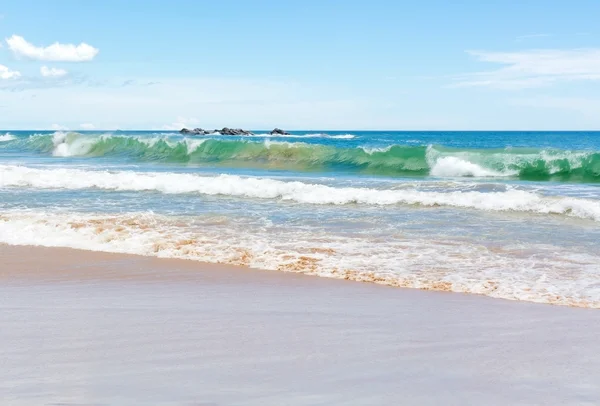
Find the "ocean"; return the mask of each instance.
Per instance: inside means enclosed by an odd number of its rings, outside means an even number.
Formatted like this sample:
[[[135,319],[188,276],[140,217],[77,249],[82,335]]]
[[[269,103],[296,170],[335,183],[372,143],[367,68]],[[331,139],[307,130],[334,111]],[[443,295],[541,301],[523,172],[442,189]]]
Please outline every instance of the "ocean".
[[[0,131],[0,243],[60,247],[222,263],[413,288],[479,294],[505,299],[585,307],[600,308],[600,132],[374,132],[350,131],[297,131],[287,136],[272,136],[263,130],[252,136],[195,136],[163,131],[65,132],[39,131]]]

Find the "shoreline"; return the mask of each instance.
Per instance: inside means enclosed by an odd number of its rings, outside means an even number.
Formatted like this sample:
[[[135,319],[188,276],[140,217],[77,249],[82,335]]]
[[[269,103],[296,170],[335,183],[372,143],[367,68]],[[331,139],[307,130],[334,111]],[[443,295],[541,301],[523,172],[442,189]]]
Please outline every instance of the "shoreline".
[[[419,404],[424,405],[451,404],[593,404],[600,396],[600,356],[596,339],[600,331],[600,311],[494,299],[475,295],[396,288],[303,275],[189,261],[51,248],[0,245],[0,346],[4,365],[0,370],[0,397],[12,405],[92,403],[130,405],[145,404],[260,405],[268,404],[309,405]]]
[[[301,272],[259,269],[246,266],[206,262],[182,258],[165,258],[136,254],[95,251],[66,247],[50,247],[30,245],[13,245],[0,243],[0,256],[3,266],[0,270],[0,284],[17,285],[60,283],[96,283],[109,282],[180,283],[217,284],[258,282],[276,284],[298,284],[304,287],[325,289],[333,287],[340,288],[346,285],[362,286],[374,293],[384,290],[400,292],[397,294],[447,296],[479,299],[529,305],[559,307],[572,307],[551,304],[495,298],[483,295],[443,290],[422,289],[398,286],[368,281],[316,275]],[[590,310],[594,309],[573,306],[573,308]],[[52,256],[51,262],[47,261],[48,255]]]
[[[361,273],[350,271],[338,271],[325,274],[304,271],[301,266],[292,266],[275,270],[261,269],[246,265],[206,262],[190,258],[178,258],[162,257],[140,254],[90,250],[79,248],[30,245],[13,245],[0,242],[0,259],[4,251],[21,252],[25,254],[28,250],[56,253],[53,265],[62,264],[72,264],[75,258],[84,262],[88,260],[101,263],[106,261],[129,262],[136,263],[138,268],[145,266],[164,269],[171,267],[169,273],[157,273],[149,274],[143,271],[132,273],[130,268],[119,268],[118,274],[114,275],[105,272],[99,273],[98,265],[95,265],[96,274],[74,272],[66,273],[64,269],[59,270],[63,273],[49,275],[46,269],[42,275],[38,272],[43,267],[37,266],[37,272],[32,272],[31,268],[22,268],[18,273],[0,269],[0,280],[17,280],[26,277],[48,281],[69,275],[81,279],[105,279],[110,277],[122,280],[145,278],[152,278],[167,281],[184,277],[189,280],[210,274],[214,277],[249,277],[255,272],[258,276],[269,275],[275,278],[299,277],[320,280],[329,280],[381,287],[394,290],[439,293],[468,296],[517,303],[524,303],[548,306],[598,310],[597,306],[591,306],[587,300],[563,300],[549,301],[510,298],[483,293],[465,292],[451,289],[448,283],[440,282],[417,286],[394,279],[385,278],[371,272]],[[494,289],[494,283],[490,281],[488,288]],[[189,271],[201,271],[197,276]],[[12,254],[12,258],[20,256]],[[179,272],[173,272],[174,268]]]

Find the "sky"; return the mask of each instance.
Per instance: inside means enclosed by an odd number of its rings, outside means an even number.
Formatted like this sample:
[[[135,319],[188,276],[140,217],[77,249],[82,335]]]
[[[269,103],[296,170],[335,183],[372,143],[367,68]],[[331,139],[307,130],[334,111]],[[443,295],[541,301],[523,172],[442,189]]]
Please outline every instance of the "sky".
[[[248,129],[401,130],[600,130],[600,2],[596,0],[551,1],[473,0],[451,1],[265,0],[144,0],[115,1],[24,0],[0,3],[0,129],[68,129],[72,130],[159,129],[242,127]]]

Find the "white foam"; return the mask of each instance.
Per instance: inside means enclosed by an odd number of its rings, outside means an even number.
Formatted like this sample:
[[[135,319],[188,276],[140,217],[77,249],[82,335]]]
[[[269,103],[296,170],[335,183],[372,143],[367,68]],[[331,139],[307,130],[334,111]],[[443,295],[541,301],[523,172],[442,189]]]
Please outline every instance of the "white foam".
[[[561,164],[565,159],[568,163],[571,170],[581,168],[586,160],[593,152],[586,152],[582,151],[578,152],[574,151],[562,151],[559,153],[554,153],[544,150],[541,152],[539,157],[546,162],[550,174],[554,174],[562,171]]]
[[[67,136],[67,132],[57,131],[52,134],[53,145],[54,144],[55,146],[64,142]],[[35,134],[34,136],[40,136],[39,134]]]
[[[150,148],[154,147],[158,142],[163,141],[167,142],[167,139],[163,137],[151,137],[149,138],[135,137],[134,139],[142,144],[143,144]],[[108,137],[103,137],[103,139],[113,138],[112,137],[112,136]]]
[[[456,157],[450,156],[438,158],[431,168],[430,173],[432,176],[441,177],[496,177],[516,175],[518,173],[504,172],[500,172],[484,168],[478,165]]]
[[[355,138],[355,135],[351,134],[343,134],[341,135],[334,135],[330,136],[330,138],[337,139],[351,139]]]
[[[370,155],[374,154],[375,153],[384,153],[390,151],[393,146],[391,144],[390,146],[384,147],[368,147],[364,146],[358,147],[361,149],[366,153]]]
[[[538,161],[542,161],[549,175],[563,171],[566,161],[570,170],[581,168],[593,152],[587,151],[556,151],[546,150],[531,152],[515,152],[508,148],[500,152],[483,153],[479,151],[441,151],[429,144],[426,153],[426,159],[433,175],[443,177],[503,177],[518,176],[521,169],[531,165],[535,165]]]
[[[258,227],[239,218],[232,222],[226,219],[170,217],[150,213],[102,214],[10,210],[0,213],[0,243],[75,248],[87,250],[123,253],[249,266],[264,269],[297,272],[327,277],[340,278],[406,287],[482,294],[499,298],[600,308],[600,292],[597,288],[599,257],[556,246],[538,246],[534,242],[492,250],[477,241],[438,240],[433,236],[426,238],[395,237],[384,239],[364,235],[350,236],[316,234],[309,229],[264,224]],[[528,250],[537,252],[535,256],[522,255]]]
[[[187,151],[188,155],[191,154],[197,150],[203,143],[207,141],[207,139],[193,139],[185,138],[184,141],[187,147]]]
[[[60,157],[82,156],[88,154],[93,148],[100,138],[82,137],[75,133],[54,132],[53,139],[54,148],[52,152],[53,156]],[[105,136],[106,138],[111,136]]]
[[[16,138],[15,136],[9,133],[7,133],[3,135],[0,135],[0,142],[5,142],[15,140]]]
[[[600,201],[596,200],[571,197],[551,197],[525,190],[508,190],[499,192],[457,191],[444,192],[440,191],[398,190],[349,187],[337,187],[293,181],[284,181],[267,178],[243,177],[231,175],[203,176],[189,174],[154,172],[114,171],[92,171],[76,169],[40,169],[9,165],[0,165],[0,187],[24,187],[46,189],[87,189],[91,188],[120,191],[155,191],[172,194],[193,193],[263,199],[276,199],[308,204],[321,204],[343,205],[347,204],[388,205],[400,204],[430,206],[446,206],[491,211],[509,211],[545,214],[558,214],[600,221]]]
[[[343,139],[352,139],[356,137],[356,135],[351,134],[329,135],[331,134],[321,133],[295,134],[287,134],[289,135],[278,134],[262,133],[260,134],[245,135],[246,137],[273,138],[298,138],[302,139],[315,138]]]

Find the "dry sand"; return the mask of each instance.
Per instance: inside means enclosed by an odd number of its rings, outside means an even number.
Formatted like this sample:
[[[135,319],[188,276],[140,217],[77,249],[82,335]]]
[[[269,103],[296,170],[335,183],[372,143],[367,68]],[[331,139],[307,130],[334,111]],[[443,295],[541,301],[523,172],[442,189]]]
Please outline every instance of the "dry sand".
[[[600,311],[514,302],[467,295],[414,290],[192,262],[37,247],[12,247],[0,245],[0,405],[441,405],[600,405]]]

